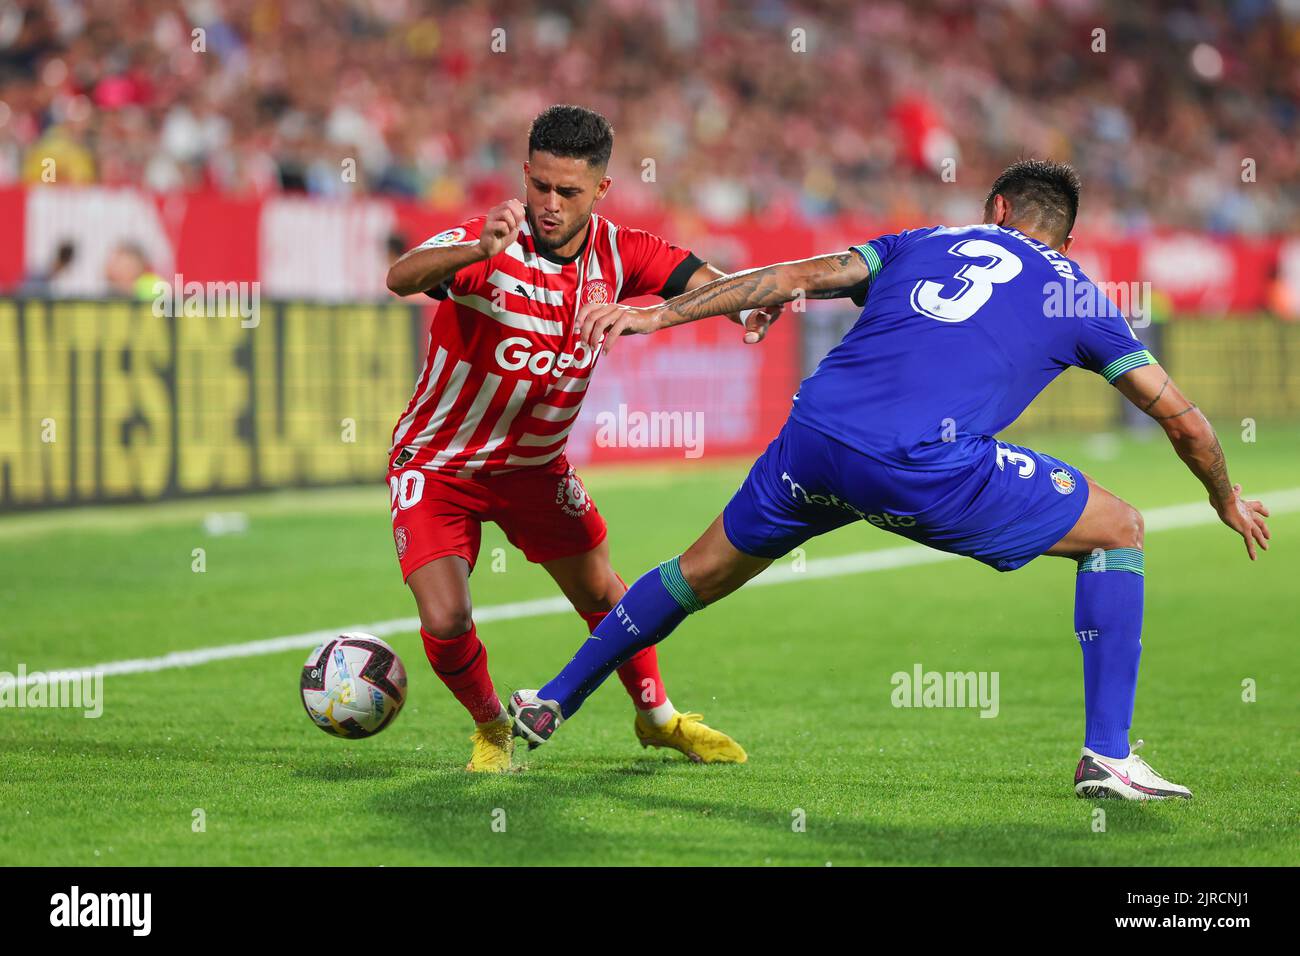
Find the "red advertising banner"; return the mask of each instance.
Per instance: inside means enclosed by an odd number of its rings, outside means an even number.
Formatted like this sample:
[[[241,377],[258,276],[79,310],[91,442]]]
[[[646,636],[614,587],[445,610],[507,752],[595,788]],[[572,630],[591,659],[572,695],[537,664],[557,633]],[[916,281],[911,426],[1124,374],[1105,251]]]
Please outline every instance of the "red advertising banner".
[[[76,254],[51,288],[56,297],[106,295],[106,265],[111,252],[124,244],[137,245],[156,274],[201,282],[259,281],[263,297],[348,302],[388,297],[383,280],[390,260],[388,242],[394,238],[411,245],[485,210],[477,208],[441,209],[368,197],[347,203],[281,195],[257,202],[204,193],[157,196],[132,190],[97,187],[33,187],[0,190],[0,292],[13,293],[25,279],[46,274],[61,243],[72,242]],[[1300,300],[1300,277],[1295,266],[1294,240],[1168,232],[1121,238],[1093,235],[1081,227],[1071,254],[1097,282],[1150,283],[1176,313],[1221,314],[1287,309]],[[719,225],[683,212],[624,206],[610,198],[599,209],[616,221],[655,232],[728,270],[840,250],[879,234],[917,225],[841,217],[823,221],[758,218]]]
[[[98,300],[115,294],[108,278],[123,249],[131,249],[144,268],[180,288],[190,283],[255,283],[262,301],[279,303],[396,304],[384,283],[394,246],[405,248],[479,213],[481,209],[440,209],[373,198],[344,202],[283,195],[256,202],[203,193],[155,195],[129,189],[32,187],[0,190],[0,295],[14,293],[55,301]],[[773,436],[787,412],[800,375],[800,314],[790,314],[759,347],[743,345],[740,330],[724,320],[699,323],[651,337],[629,337],[602,363],[568,444],[575,463],[687,459],[709,454],[753,454]],[[1094,236],[1083,230],[1071,252],[1095,281],[1150,286],[1166,316],[1248,315],[1266,310],[1290,319],[1300,312],[1300,238],[1253,238],[1162,232],[1131,239]],[[727,270],[836,251],[907,224],[840,218],[820,222],[763,218],[718,225],[686,212],[623,206],[610,199],[600,211],[619,222],[653,231]],[[399,392],[414,386],[420,343],[409,341],[411,368],[390,364],[385,384]],[[381,472],[388,428],[375,420],[367,458]],[[813,302],[809,310],[845,310],[845,303]],[[390,414],[395,421],[403,404],[395,397]],[[423,297],[412,297],[410,303],[432,309]],[[367,471],[359,457],[352,475]]]

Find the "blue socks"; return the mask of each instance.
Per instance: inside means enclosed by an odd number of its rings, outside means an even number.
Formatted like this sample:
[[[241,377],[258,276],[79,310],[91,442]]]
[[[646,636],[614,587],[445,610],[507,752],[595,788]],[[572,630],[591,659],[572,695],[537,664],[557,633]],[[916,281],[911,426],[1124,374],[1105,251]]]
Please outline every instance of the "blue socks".
[[[1079,561],[1076,585],[1075,628],[1084,658],[1085,746],[1103,756],[1121,760],[1129,755],[1128,733],[1132,720],[1141,651],[1144,587],[1143,551],[1131,547],[1096,552]],[[539,689],[540,698],[558,701],[563,717],[570,718],[597,687],[634,654],[666,638],[689,614],[704,608],[682,575],[676,557],[640,577],[556,677]]]
[[[1132,721],[1141,649],[1144,573],[1143,552],[1135,547],[1096,551],[1078,562],[1074,627],[1083,653],[1085,710],[1085,746],[1103,756],[1119,759],[1129,756],[1128,732]]]
[[[677,557],[640,577],[556,677],[539,689],[539,698],[557,701],[566,720],[604,680],[634,654],[666,638],[688,614],[704,608],[682,575]]]

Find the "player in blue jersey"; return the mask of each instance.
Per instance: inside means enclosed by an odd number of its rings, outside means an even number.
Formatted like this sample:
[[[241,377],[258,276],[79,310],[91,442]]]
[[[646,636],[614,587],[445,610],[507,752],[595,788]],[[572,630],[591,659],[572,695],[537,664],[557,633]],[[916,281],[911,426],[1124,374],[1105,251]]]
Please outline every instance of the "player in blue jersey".
[[[725,597],[807,539],[858,521],[1009,572],[1044,554],[1077,562],[1075,625],[1084,664],[1085,740],[1074,778],[1077,795],[1141,800],[1191,796],[1189,789],[1162,778],[1130,748],[1129,735],[1137,682],[1143,607],[1143,520],[1138,511],[1065,461],[995,438],[1069,365],[1093,370],[1163,426],[1178,455],[1205,487],[1222,521],[1243,537],[1250,560],[1268,546],[1267,509],[1231,483],[1214,429],[1133,335],[1122,314],[1067,256],[1078,205],[1078,177],[1067,165],[1031,160],[1010,166],[991,187],[982,225],[920,229],[873,239],[846,252],[736,273],[651,308],[600,306],[583,312],[585,342],[610,344],[620,334],[653,332],[679,323],[807,298],[850,297],[865,306],[855,325],[800,387],[790,417],[716,521],[686,552],[641,577],[565,668],[538,691],[517,691],[509,707],[517,734],[538,746],[624,659],[667,636],[685,617]]]

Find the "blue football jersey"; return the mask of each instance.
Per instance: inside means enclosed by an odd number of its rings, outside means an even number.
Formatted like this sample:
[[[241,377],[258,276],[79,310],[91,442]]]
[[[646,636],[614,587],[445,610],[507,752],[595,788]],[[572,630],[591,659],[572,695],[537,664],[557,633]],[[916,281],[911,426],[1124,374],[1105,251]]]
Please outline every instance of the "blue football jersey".
[[[1128,370],[1156,362],[1133,333],[1119,309],[1086,277],[1074,261],[1016,230],[990,225],[921,228],[874,239],[852,249],[867,265],[871,275],[863,310],[853,327],[800,386],[791,417],[867,455],[895,465],[922,470],[956,469],[972,462],[988,446],[980,439],[993,436],[1016,420],[1037,395],[1069,365],[1093,370],[1110,382]]]

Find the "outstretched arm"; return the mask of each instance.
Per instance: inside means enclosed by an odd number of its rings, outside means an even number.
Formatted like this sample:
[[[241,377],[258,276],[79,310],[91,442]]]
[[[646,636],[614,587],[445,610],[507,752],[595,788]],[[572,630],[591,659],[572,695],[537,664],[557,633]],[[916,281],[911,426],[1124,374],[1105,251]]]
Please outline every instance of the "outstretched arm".
[[[611,305],[587,306],[581,313],[582,341],[593,348],[604,338],[607,352],[615,338],[623,334],[646,334],[707,317],[737,313],[745,309],[763,309],[779,305],[799,297],[827,299],[848,295],[869,280],[870,273],[863,259],[852,251],[782,263],[723,276],[658,305],[642,308]]]
[[[760,308],[785,303],[803,295],[808,298],[825,299],[841,297],[869,278],[868,268],[860,256],[852,251],[781,263],[724,276],[659,305],[661,327],[668,327],[715,315],[721,315],[749,308]]]
[[[1270,513],[1262,502],[1242,499],[1240,485],[1234,485],[1229,478],[1223,450],[1207,418],[1180,391],[1160,365],[1147,365],[1125,373],[1113,383],[1126,398],[1162,425],[1177,454],[1206,488],[1211,503],[1225,524],[1242,536],[1250,559],[1256,560],[1256,545],[1267,551],[1270,533],[1264,520]]]
[[[726,318],[745,329],[744,342],[748,344],[755,344],[762,341],[771,325],[779,318],[783,308],[783,302],[763,308],[726,313]],[[725,278],[727,274],[708,263],[703,263],[692,275],[686,285],[684,292],[688,293],[718,279]]]

